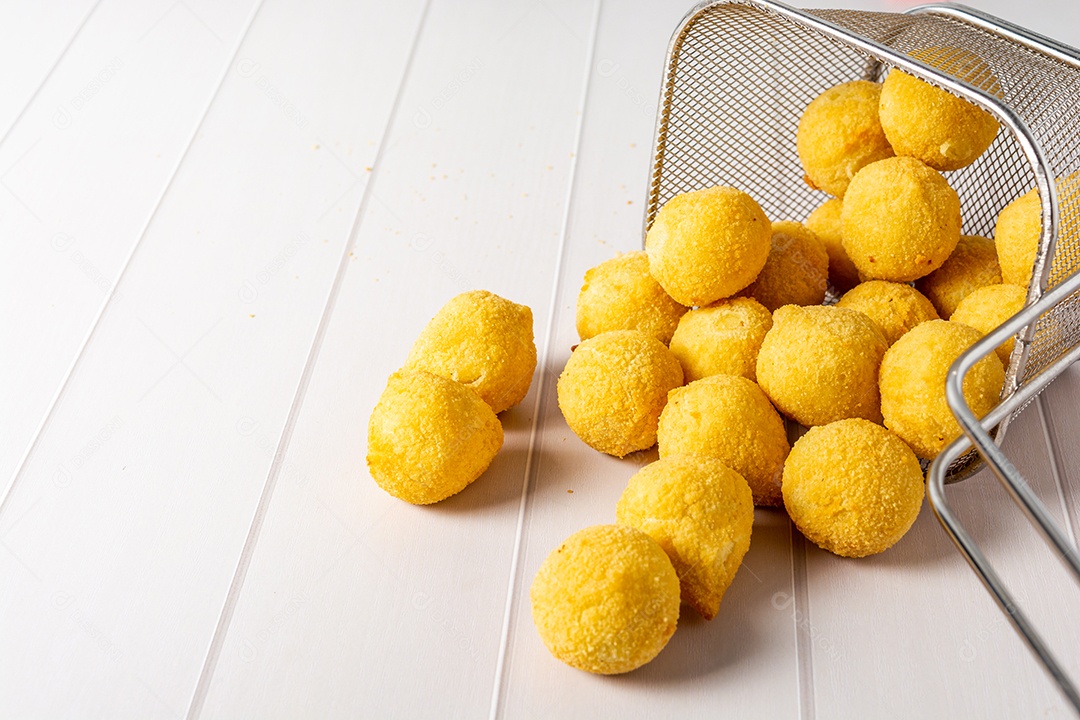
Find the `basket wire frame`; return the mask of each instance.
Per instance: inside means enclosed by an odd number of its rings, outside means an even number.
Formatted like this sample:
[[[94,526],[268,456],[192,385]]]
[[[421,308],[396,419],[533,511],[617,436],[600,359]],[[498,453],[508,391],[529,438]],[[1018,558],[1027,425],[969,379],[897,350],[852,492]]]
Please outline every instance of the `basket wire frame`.
[[[679,193],[716,185],[734,185],[754,196],[769,218],[802,220],[828,197],[805,184],[794,140],[799,119],[807,104],[830,86],[856,79],[880,81],[894,66],[980,106],[998,119],[1001,129],[993,144],[975,163],[945,175],[961,199],[964,234],[992,237],[997,216],[1005,205],[1033,188],[1038,191],[1043,225],[1025,308],[962,355],[950,370],[945,395],[965,434],[941,453],[928,472],[928,496],[937,517],[1008,618],[1080,715],[1080,694],[946,502],[945,485],[972,475],[985,460],[1010,494],[1080,581],[1080,555],[998,446],[1008,424],[1055,377],[1080,356],[1080,56],[1075,50],[964,6],[947,4],[921,6],[903,14],[844,10],[800,11],[770,0],[723,0],[701,3],[690,11],[671,39],[659,102],[654,157],[644,220],[646,233],[661,206]],[[1007,371],[1000,404],[980,422],[967,407],[962,394],[963,375],[977,362],[1014,334],[1018,338]],[[930,55],[938,67],[919,60]]]

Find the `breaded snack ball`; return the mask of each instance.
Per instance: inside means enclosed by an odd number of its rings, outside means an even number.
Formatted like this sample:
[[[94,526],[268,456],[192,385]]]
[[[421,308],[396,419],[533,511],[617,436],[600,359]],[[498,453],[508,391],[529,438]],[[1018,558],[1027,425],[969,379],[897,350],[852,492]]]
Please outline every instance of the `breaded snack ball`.
[[[648,663],[663,649],[676,629],[680,605],[679,579],[664,549],[649,535],[635,528],[615,525],[599,525],[582,530],[572,535],[545,559],[534,578],[530,591],[534,623],[544,644],[555,657],[573,667],[597,674],[625,673]]]
[[[832,198],[817,208],[806,218],[805,226],[815,234],[825,246],[828,256],[828,272],[829,280],[835,288],[842,292],[848,290],[859,283],[858,271],[843,248],[842,237],[842,221],[841,217],[843,201],[837,198]]]
[[[918,324],[939,317],[935,309],[928,299],[910,285],[877,280],[862,283],[846,293],[838,302],[837,306],[862,312],[875,322],[889,345]]]
[[[594,449],[619,457],[655,445],[658,420],[670,390],[682,385],[683,375],[679,362],[663,343],[639,331],[627,330],[604,333],[582,342],[572,354],[558,380],[557,391],[559,406],[569,426],[577,436]]]
[[[766,336],[759,353],[756,371],[760,387],[783,414],[806,426],[821,425],[849,417],[862,417],[876,422],[881,420],[880,403],[877,381],[878,367],[888,346],[884,337],[874,322],[861,312],[833,306],[786,306],[773,313],[774,326]]]
[[[605,332],[616,330],[639,330],[667,344],[670,340],[679,320],[688,309],[671,298],[650,274],[647,254],[643,250],[614,257],[587,271],[577,302],[576,326],[579,336],[583,341]]]
[[[533,335],[533,317],[529,307],[517,304],[487,291],[469,291],[456,296],[443,306],[417,338],[406,361],[405,369],[428,371],[472,387],[497,414],[519,403],[528,392],[537,360],[537,355]]]
[[[701,455],[716,458],[745,478],[752,491],[754,504],[772,506],[781,504],[780,485],[784,461],[790,448],[783,422],[765,394],[754,382],[742,377],[730,375],[714,375],[691,383],[670,393],[667,404],[660,416],[658,435],[658,450],[661,458],[687,454]]]
[[[503,429],[496,415],[475,391],[461,384],[427,372],[402,370],[392,375],[369,419],[367,465],[372,478],[383,490],[400,499],[419,505],[435,503],[455,494],[477,479],[488,467],[503,443]]]
[[[733,580],[750,545],[754,511],[750,488],[744,478],[718,460],[692,455],[677,455],[663,458],[646,466],[632,477],[617,504],[616,515],[618,524],[636,528],[650,535],[666,552],[680,580],[682,601],[694,607],[707,621],[715,617],[723,596]]]
[[[928,298],[942,318],[949,318],[961,300],[973,291],[981,287],[1002,282],[994,241],[980,236],[961,236],[954,251],[942,266],[916,283],[916,288]]]
[[[975,328],[981,335],[985,335],[1003,323],[1021,310],[1026,302],[1026,290],[1018,286],[1006,284],[997,284],[983,287],[971,293],[963,300],[949,319],[953,322],[957,322]],[[1015,345],[1015,339],[1011,338],[997,348],[997,355],[1006,367],[1010,361],[1010,357]]]
[[[825,297],[828,281],[828,255],[824,245],[811,231],[798,222],[781,221],[772,223],[772,247],[767,260],[759,275],[742,293],[757,300],[770,311],[787,304],[808,305],[821,304]]]
[[[710,306],[693,310],[683,315],[668,347],[682,365],[686,383],[716,374],[738,375],[755,380],[757,355],[765,335],[772,326],[772,314],[754,298],[739,298],[722,299]]]
[[[1030,284],[1034,263],[1037,255],[1042,228],[1042,213],[1039,194],[1035,188],[1006,205],[998,215],[995,231],[995,243],[1003,282],[1025,287]]]
[[[923,476],[919,461],[905,443],[887,429],[866,420],[852,418],[813,428],[795,443],[785,465],[783,480],[784,503],[790,517],[802,534],[823,549],[844,557],[862,557],[882,552],[895,544],[910,528],[919,514],[924,494]]]
[[[880,95],[880,120],[886,136],[897,154],[916,158],[940,171],[955,170],[971,164],[990,146],[998,132],[998,122],[988,112],[967,101],[894,68],[886,77]],[[971,79],[969,72],[980,73],[974,66],[982,62],[971,53],[947,48],[923,50],[915,56],[962,79]]]
[[[939,173],[917,160],[909,157],[896,157],[867,165],[852,180],[842,208],[843,245],[853,263],[866,278],[908,282],[924,276],[940,267],[954,250],[960,238],[961,216],[958,195]]]
[[[947,445],[957,438],[962,432],[947,403],[945,392],[945,381],[948,370],[957,357],[981,337],[977,330],[959,323],[942,320],[933,320],[921,324],[902,337],[886,353],[880,367],[881,407],[885,425],[907,443],[919,457],[931,460]],[[992,353],[975,365],[964,380],[964,396],[973,413],[980,418],[997,404],[1004,381],[1004,371],[1001,361]]]
[[[747,194],[731,187],[714,187],[676,195],[661,208],[646,236],[645,248],[649,258],[651,274],[674,300],[686,306],[704,306],[739,292],[754,280],[766,262],[771,246],[771,226],[759,205]]]
[[[843,197],[852,178],[862,167],[875,161],[890,157],[894,154],[881,125],[878,112],[881,89],[879,84],[863,80],[844,83],[828,89],[812,101],[805,110],[798,125],[796,141],[798,154],[803,166],[807,185],[838,197]]]

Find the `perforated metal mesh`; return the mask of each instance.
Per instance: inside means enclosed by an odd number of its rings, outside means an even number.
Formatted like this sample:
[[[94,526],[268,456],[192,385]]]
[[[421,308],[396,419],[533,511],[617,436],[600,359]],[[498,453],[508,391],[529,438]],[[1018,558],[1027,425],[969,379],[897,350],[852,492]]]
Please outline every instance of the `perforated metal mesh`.
[[[1080,71],[1077,66],[1038,51],[1004,35],[937,11],[909,14],[830,10],[814,11],[812,15],[842,28],[836,37],[806,24],[798,13],[748,0],[731,0],[699,8],[673,40],[661,98],[651,190],[646,213],[646,229],[663,203],[678,193],[715,185],[734,185],[754,196],[771,219],[802,220],[828,196],[805,185],[795,143],[797,124],[806,104],[830,86],[856,79],[882,80],[890,66],[877,51],[887,48],[901,54],[937,53],[935,61],[952,75],[996,96],[1002,105],[983,102],[992,112],[1009,107],[1026,127],[1045,158],[1044,176],[1061,180],[1080,169]],[[1004,206],[1035,186],[1039,166],[1026,157],[1015,133],[1005,124],[988,151],[969,167],[944,174],[961,199],[964,233],[992,237],[998,213]],[[1044,314],[1037,323],[1029,353],[1015,352],[1005,392],[1036,375],[1080,341],[1080,295]],[[1043,275],[1054,285],[1080,269],[1080,177],[1059,183],[1057,248],[1046,264],[1047,242],[1040,245],[1028,302],[1037,300]],[[1045,201],[1043,224],[1049,228],[1051,205]],[[945,72],[938,70],[922,76],[932,83]]]

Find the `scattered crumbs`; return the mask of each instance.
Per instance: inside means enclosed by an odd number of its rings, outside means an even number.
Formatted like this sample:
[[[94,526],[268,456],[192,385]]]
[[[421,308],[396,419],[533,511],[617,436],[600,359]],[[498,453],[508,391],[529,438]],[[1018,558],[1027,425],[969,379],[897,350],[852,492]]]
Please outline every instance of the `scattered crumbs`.
[[[633,201],[631,200],[627,200],[626,203],[628,205],[632,205],[633,203]]]
[[[249,318],[255,318],[255,314],[249,314]]]
[[[447,174],[443,174],[442,177],[444,180],[449,178]]]
[[[365,166],[364,170],[366,171],[364,172],[372,172],[372,167],[369,166]]]
[[[522,195],[523,198],[525,198],[529,197],[529,194],[523,192]]]
[[[318,150],[320,149],[320,145],[318,144],[314,144],[313,147],[314,150]]]
[[[437,163],[432,163],[431,166],[433,168],[437,167]]]
[[[575,153],[574,152],[570,152],[568,156],[572,158],[575,157]]]
[[[636,143],[629,143],[629,147],[632,148],[636,148]]]
[[[429,175],[429,181],[433,181],[435,180],[435,176],[433,175]]]
[[[546,168],[549,171],[553,170],[553,165],[547,165]]]
[[[568,489],[567,492],[569,494],[573,494],[574,491],[572,489]]]
[[[353,250],[349,252],[349,257],[355,257]]]
[[[300,276],[298,275],[294,275],[294,279],[299,280],[300,278]]]

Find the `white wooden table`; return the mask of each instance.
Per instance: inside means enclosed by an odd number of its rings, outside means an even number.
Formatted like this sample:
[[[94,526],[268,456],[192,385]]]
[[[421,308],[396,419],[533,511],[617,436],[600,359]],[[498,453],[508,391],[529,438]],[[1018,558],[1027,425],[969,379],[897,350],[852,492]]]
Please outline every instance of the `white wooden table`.
[[[0,294],[0,479],[0,633],[0,718],[707,717],[763,718],[1070,717],[1062,700],[925,508],[912,532],[889,553],[856,562],[809,548],[780,512],[759,511],[751,550],[715,621],[707,624],[687,610],[669,647],[648,667],[620,678],[591,677],[558,663],[543,649],[530,620],[527,589],[540,562],[566,535],[587,525],[613,521],[615,501],[636,465],[594,453],[571,434],[556,408],[553,382],[576,339],[572,310],[585,268],[638,245],[656,101],[666,43],[689,0],[294,1],[280,0],[9,0],[0,6]],[[487,474],[467,491],[434,508],[411,507],[377,490],[364,466],[366,419],[385,383],[426,321],[452,294],[479,286],[532,306],[542,367],[524,404],[505,415],[506,445]],[[1073,670],[1080,677],[1080,593],[988,473],[951,491],[966,521]],[[1005,448],[1070,532],[1080,519],[1080,371],[1070,371],[1012,425]],[[1078,46],[1080,10],[1069,0],[986,0],[978,7]],[[826,1],[814,5],[902,10],[898,0]]]

